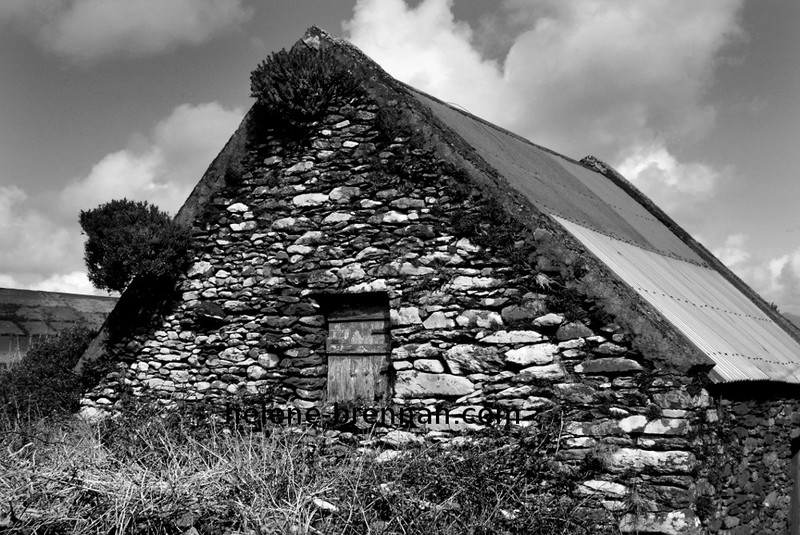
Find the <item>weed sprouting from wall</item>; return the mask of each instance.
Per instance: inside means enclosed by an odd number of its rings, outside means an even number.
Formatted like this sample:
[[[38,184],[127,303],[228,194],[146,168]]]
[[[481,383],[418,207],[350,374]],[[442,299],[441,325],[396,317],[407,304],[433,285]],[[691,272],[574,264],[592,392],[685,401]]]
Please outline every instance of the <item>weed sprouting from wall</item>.
[[[251,73],[251,96],[255,97],[262,111],[291,129],[302,130],[310,123],[321,117],[335,99],[351,96],[360,92],[360,85],[357,78],[329,48],[315,49],[303,47],[297,47],[289,51],[283,50],[272,54]]]

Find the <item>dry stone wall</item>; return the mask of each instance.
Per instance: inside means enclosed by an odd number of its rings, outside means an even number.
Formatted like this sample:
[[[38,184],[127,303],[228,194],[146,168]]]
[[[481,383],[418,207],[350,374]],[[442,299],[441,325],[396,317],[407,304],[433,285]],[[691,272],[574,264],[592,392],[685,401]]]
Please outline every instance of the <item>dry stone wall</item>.
[[[489,407],[519,416],[519,428],[555,421],[556,467],[574,479],[583,514],[617,518],[622,532],[699,533],[707,529],[734,528],[732,517],[747,526],[748,516],[739,514],[734,500],[726,496],[724,508],[710,506],[698,512],[698,503],[719,503],[717,489],[703,475],[720,415],[699,379],[653,364],[634,347],[632,336],[587,303],[554,298],[552,289],[563,285],[558,266],[533,269],[537,245],[554,241],[553,228],[490,228],[497,207],[468,181],[406,134],[388,140],[375,102],[341,103],[314,128],[310,139],[288,143],[279,132],[267,130],[252,142],[240,173],[212,198],[194,225],[194,264],[179,284],[179,297],[173,309],[152,326],[111,343],[107,358],[120,364],[82,401],[86,414],[115,408],[124,392],[155,396],[168,403],[174,400],[220,402],[242,395],[262,395],[276,403],[306,409],[324,404],[327,378],[326,321],[315,295],[329,293],[386,292],[391,315],[393,405],[447,410],[452,414]],[[416,429],[435,439],[481,423],[423,423]]]
[[[762,384],[752,383],[744,390],[740,388],[720,388],[718,410],[719,421],[715,433],[717,449],[706,478],[702,480],[702,487],[714,492],[715,499],[705,499],[703,505],[714,510],[713,520],[708,523],[711,530],[733,535],[756,534],[789,534],[790,491],[792,487],[792,456],[800,447],[797,440],[800,436],[800,403],[797,388],[786,385]]]

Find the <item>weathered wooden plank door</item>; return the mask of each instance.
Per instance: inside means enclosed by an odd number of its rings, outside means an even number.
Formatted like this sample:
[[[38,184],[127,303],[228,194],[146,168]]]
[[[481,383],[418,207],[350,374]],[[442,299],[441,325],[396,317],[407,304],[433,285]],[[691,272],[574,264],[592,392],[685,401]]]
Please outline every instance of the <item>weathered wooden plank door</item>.
[[[364,404],[387,400],[389,396],[389,358],[391,350],[388,305],[352,303],[332,311],[328,317],[328,337],[326,347],[328,358],[328,383],[327,394],[328,402],[358,401]]]

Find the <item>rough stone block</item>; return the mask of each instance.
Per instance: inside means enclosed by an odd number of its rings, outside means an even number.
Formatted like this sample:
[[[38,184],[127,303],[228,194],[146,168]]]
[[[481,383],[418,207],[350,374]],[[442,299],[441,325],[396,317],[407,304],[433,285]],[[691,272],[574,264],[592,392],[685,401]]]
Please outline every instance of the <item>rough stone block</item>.
[[[643,371],[643,367],[637,362],[633,360],[619,357],[612,357],[608,358],[602,358],[586,361],[580,364],[575,367],[575,372],[583,374],[622,374],[637,373]]]
[[[423,326],[428,330],[441,329],[450,329],[455,326],[455,322],[451,319],[447,318],[444,313],[440,312],[434,312],[423,322]]]
[[[533,324],[538,327],[548,327],[550,328],[559,326],[563,322],[565,318],[558,314],[553,313],[549,313],[542,316],[535,318]]]
[[[701,531],[701,522],[692,511],[674,511],[663,513],[626,514],[619,523],[620,533],[655,533],[667,535],[699,535]]]
[[[422,359],[414,361],[413,365],[415,369],[425,372],[436,373],[442,373],[444,370],[442,363],[437,360],[431,359]]]
[[[542,335],[535,331],[524,331],[520,330],[514,331],[509,331],[501,330],[479,339],[482,343],[501,344],[534,343],[541,341],[543,339]]]
[[[484,310],[466,310],[459,315],[455,321],[458,325],[464,327],[477,326],[483,328],[490,328],[502,325],[503,321],[500,315],[496,312]]]
[[[621,484],[602,480],[587,480],[580,484],[577,489],[579,494],[590,495],[595,495],[599,494],[609,496],[621,497],[626,495],[628,491],[627,487]]]
[[[556,338],[560,341],[564,341],[579,338],[591,337],[594,333],[587,326],[580,322],[572,322],[560,327],[556,333]]]
[[[502,284],[502,281],[498,279],[490,277],[479,277],[457,276],[452,280],[451,285],[452,289],[457,291],[468,290],[472,290],[492,288],[496,287]]]
[[[559,363],[554,363],[549,365],[539,366],[533,366],[525,368],[520,371],[518,376],[515,380],[523,382],[533,379],[553,380],[565,378],[565,373],[562,367]]]
[[[683,451],[653,451],[628,448],[622,448],[609,454],[607,459],[609,471],[619,473],[631,470],[638,472],[648,468],[658,473],[689,473],[695,468],[696,460],[693,454]]]
[[[506,352],[506,361],[521,366],[529,366],[533,364],[540,365],[549,364],[553,362],[555,356],[558,352],[558,347],[552,344],[541,344],[526,346]]]
[[[306,194],[301,194],[294,197],[292,201],[295,206],[302,207],[316,206],[321,205],[328,201],[328,195],[320,193],[308,193]]]
[[[449,349],[445,354],[445,359],[451,372],[457,374],[462,374],[475,373],[485,371],[496,366],[502,362],[497,349],[492,347],[483,347],[470,344],[459,344]]]
[[[422,320],[420,316],[419,309],[415,307],[402,307],[398,310],[391,309],[390,314],[391,324],[395,326],[404,326],[417,324],[421,324]]]
[[[474,391],[474,384],[464,377],[447,374],[433,374],[414,370],[410,371],[403,370],[397,373],[395,385],[395,396],[400,397],[409,397],[462,396]]]

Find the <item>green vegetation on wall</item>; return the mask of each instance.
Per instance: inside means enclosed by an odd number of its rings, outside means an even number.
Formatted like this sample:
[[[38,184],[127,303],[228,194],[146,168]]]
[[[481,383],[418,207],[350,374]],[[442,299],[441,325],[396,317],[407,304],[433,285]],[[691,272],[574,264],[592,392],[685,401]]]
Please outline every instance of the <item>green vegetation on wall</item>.
[[[257,103],[267,115],[273,117],[291,129],[303,129],[306,125],[322,116],[334,99],[353,95],[359,92],[360,85],[358,79],[341,61],[330,48],[316,49],[299,46],[289,51],[283,50],[272,54],[251,73],[251,96],[257,99]]]

